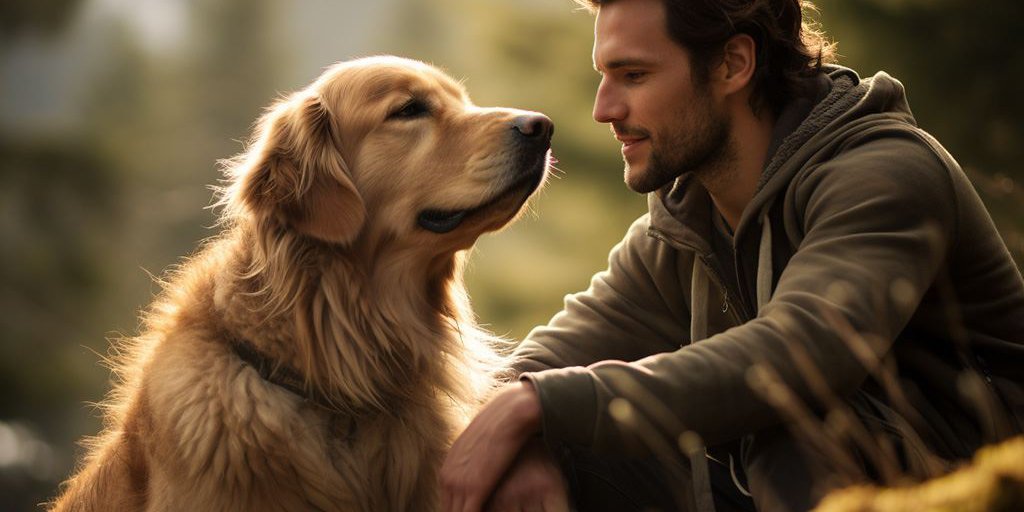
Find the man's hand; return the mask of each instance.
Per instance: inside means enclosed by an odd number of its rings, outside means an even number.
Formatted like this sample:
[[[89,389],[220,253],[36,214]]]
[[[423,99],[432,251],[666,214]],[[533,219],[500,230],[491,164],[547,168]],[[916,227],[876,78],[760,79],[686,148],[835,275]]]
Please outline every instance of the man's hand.
[[[528,442],[513,465],[498,485],[486,507],[487,512],[524,511],[569,512],[567,485],[558,465],[538,438]]]
[[[522,382],[507,386],[488,402],[453,445],[442,466],[440,476],[442,496],[442,510],[450,512],[476,512],[480,511],[501,477],[509,467],[528,439],[540,430],[541,414],[540,400],[530,384]]]

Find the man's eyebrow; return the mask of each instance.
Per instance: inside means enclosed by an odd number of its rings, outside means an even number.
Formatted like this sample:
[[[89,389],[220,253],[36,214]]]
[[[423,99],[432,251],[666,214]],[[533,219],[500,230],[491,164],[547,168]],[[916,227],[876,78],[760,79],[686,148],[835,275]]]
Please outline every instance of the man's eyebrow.
[[[626,67],[645,66],[653,65],[651,61],[639,58],[624,58],[611,61],[605,65],[603,71],[610,71]],[[594,62],[594,70],[600,73],[603,70]]]

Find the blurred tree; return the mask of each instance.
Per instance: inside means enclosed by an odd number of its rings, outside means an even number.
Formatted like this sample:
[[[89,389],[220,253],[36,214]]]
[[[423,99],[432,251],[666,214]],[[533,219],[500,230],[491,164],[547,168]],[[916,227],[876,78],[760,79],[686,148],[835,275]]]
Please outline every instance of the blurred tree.
[[[239,148],[224,136],[244,137],[263,107],[271,103],[279,86],[280,63],[287,58],[287,44],[279,39],[278,22],[283,6],[270,0],[200,0],[192,3],[189,43],[184,75],[189,80],[188,97],[183,98],[203,129],[197,136],[211,140],[207,147],[237,152]],[[287,89],[306,84],[283,84]],[[204,166],[199,170],[206,172],[210,166]],[[221,153],[220,157],[231,155]]]
[[[1024,209],[1024,190],[1016,183],[1024,183],[1024,145],[1018,144],[1024,137],[1024,97],[1018,92],[1024,80],[1024,46],[1017,42],[1024,5],[1014,0],[991,0],[981,4],[965,0],[818,0],[824,25],[838,41],[842,60],[866,75],[880,68],[888,71],[906,85],[911,106],[920,125],[938,138],[968,171],[992,212],[1019,265],[1024,262]]]
[[[0,461],[0,502],[4,510],[27,510],[56,493],[57,483],[71,471],[76,439],[99,431],[98,413],[86,404],[102,399],[111,373],[99,363],[109,346],[107,337],[136,333],[136,313],[158,289],[140,265],[155,274],[193,249],[200,239],[211,234],[212,214],[202,207],[210,203],[209,185],[219,180],[215,161],[238,152],[252,122],[274,97],[276,69],[283,58],[274,37],[278,13],[269,0],[189,1],[190,31],[181,54],[145,52],[127,18],[90,20],[99,29],[95,72],[90,89],[77,106],[82,121],[38,137],[0,135],[0,234],[7,242],[0,244],[0,305],[6,313],[0,320],[0,384],[10,391],[0,398]],[[28,33],[60,32],[61,27],[37,26],[38,18],[25,14],[18,26]],[[42,446],[34,463],[12,464],[30,452],[28,444]]]
[[[107,159],[95,147],[75,141],[19,138],[11,135],[0,137],[0,234],[4,241],[0,246],[0,308],[5,312],[0,318],[0,388],[8,390],[0,396],[0,424],[13,421],[23,426],[16,453],[9,444],[0,448],[7,467],[0,467],[0,503],[24,511],[50,493],[71,459],[71,444],[54,453],[45,442],[34,442],[46,451],[27,451],[25,436],[67,442],[80,434],[78,419],[85,400],[96,400],[101,396],[90,392],[102,381],[89,374],[97,360],[86,363],[70,355],[84,345],[93,345],[89,332],[102,340],[102,335],[92,329],[102,307],[95,300],[109,283],[104,261],[116,241],[121,207],[118,199],[120,190]]]
[[[204,0],[188,3],[188,30],[177,52],[167,55],[140,54],[129,42],[129,34],[111,35],[109,68],[84,111],[94,140],[110,154],[115,161],[121,183],[127,189],[124,200],[132,215],[126,219],[121,241],[123,250],[111,256],[111,264],[118,269],[118,283],[107,292],[112,294],[110,317],[119,321],[106,327],[133,333],[135,329],[134,310],[146,304],[156,289],[146,271],[158,275],[167,267],[192,251],[201,239],[213,234],[214,213],[202,207],[211,203],[210,186],[220,179],[215,162],[240,151],[253,121],[274,97],[277,63],[282,60],[275,39],[273,3],[266,0],[248,1],[239,0],[221,1]]]
[[[105,282],[102,262],[113,240],[109,233],[117,232],[119,186],[105,158],[93,147],[79,143],[55,140],[21,140],[6,136],[0,142],[0,229],[5,241],[0,247],[0,307],[5,313],[0,321],[0,380],[10,378],[33,386],[7,386],[2,389],[18,389],[31,396],[60,381],[39,374],[40,369],[52,378],[70,370],[59,365],[47,364],[48,354],[69,339],[81,342],[72,333],[78,331],[91,312],[90,301]],[[7,415],[39,416],[54,410],[44,401],[3,394],[0,398],[0,409]],[[34,374],[33,378],[19,379]]]
[[[63,128],[50,131],[9,126],[0,133],[0,257],[0,369],[0,386],[6,390],[0,398],[0,500],[5,510],[29,510],[51,495],[70,465],[74,439],[82,433],[84,402],[99,399],[105,375],[99,378],[93,371],[98,365],[94,353],[87,362],[75,357],[75,352],[104,339],[103,330],[96,329],[97,320],[103,317],[103,304],[98,299],[110,284],[106,261],[117,241],[123,209],[115,166],[103,147],[93,143],[88,133]],[[0,5],[0,43],[23,39],[59,44],[60,36],[77,14],[81,2],[73,0],[44,0],[37,2],[6,2]]]
[[[0,3],[0,39],[11,37],[24,31],[54,33],[63,29],[69,20],[73,19],[81,3],[81,0],[44,0],[22,1],[9,0]]]
[[[856,31],[858,45],[851,48],[848,59],[872,68],[890,69],[906,82],[920,123],[941,135],[953,151],[963,159],[994,172],[1005,172],[1024,177],[1019,163],[1024,157],[1024,146],[1016,143],[1024,136],[1024,98],[1019,93],[1020,83],[1024,82],[1024,45],[1015,44],[1024,10],[1020,2],[1008,0],[989,0],[983,5],[965,0],[858,0],[825,1],[827,20],[844,20],[847,27]],[[840,38],[840,51],[846,47]]]

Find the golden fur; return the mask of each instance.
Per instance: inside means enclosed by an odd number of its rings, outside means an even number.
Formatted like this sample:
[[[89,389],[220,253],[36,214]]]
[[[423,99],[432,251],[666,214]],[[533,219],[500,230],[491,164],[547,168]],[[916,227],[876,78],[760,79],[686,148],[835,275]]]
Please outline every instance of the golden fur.
[[[105,405],[106,431],[89,442],[89,453],[52,507],[58,511],[163,511],[430,510],[437,506],[436,472],[448,446],[494,381],[490,370],[500,366],[490,337],[475,326],[461,278],[463,253],[483,232],[500,228],[512,219],[546,174],[548,139],[524,149],[513,121],[526,112],[475,107],[458,84],[426,64],[392,57],[377,57],[336,64],[308,87],[277,102],[262,117],[246,152],[225,163],[228,184],[220,193],[223,232],[168,278],[163,292],[146,313],[144,334],[119,344],[116,387]],[[245,340],[270,359],[300,372],[307,392],[330,399],[330,411],[264,379],[231,349],[231,340]],[[426,209],[471,211],[454,231],[436,234],[417,225],[417,213]]]

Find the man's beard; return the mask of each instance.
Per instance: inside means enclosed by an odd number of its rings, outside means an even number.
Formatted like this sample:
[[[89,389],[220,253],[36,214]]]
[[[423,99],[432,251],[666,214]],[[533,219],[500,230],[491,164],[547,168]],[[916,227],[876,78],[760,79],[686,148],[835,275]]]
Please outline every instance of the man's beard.
[[[710,174],[715,173],[732,155],[733,148],[730,142],[731,123],[728,117],[715,111],[709,97],[703,96],[698,100],[699,110],[690,114],[692,122],[686,122],[686,115],[680,114],[681,123],[672,126],[660,133],[652,133],[650,154],[647,169],[643,172],[631,172],[627,161],[626,166],[626,183],[629,188],[637,192],[646,194],[661,188],[685,173],[693,173],[702,179],[714,179]]]

